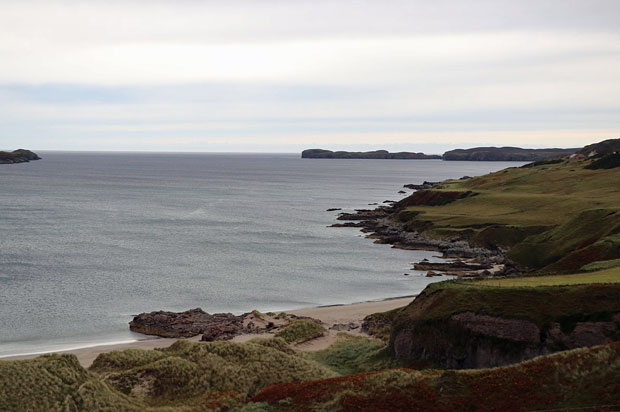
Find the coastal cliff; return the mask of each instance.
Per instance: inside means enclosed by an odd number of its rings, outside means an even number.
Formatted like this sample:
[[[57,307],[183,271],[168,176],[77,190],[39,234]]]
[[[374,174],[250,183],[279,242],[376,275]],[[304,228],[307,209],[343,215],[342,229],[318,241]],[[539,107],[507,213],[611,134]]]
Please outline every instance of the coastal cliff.
[[[424,361],[436,367],[452,369],[488,368],[516,363],[535,357],[564,350],[610,343],[620,339],[620,285],[598,285],[560,286],[521,288],[481,286],[474,282],[459,282],[448,281],[430,286],[409,305],[400,311],[393,320],[389,345],[391,353],[397,358]]]
[[[31,151],[23,149],[19,149],[11,152],[0,151],[0,164],[9,164],[22,163],[42,159],[37,154]]]

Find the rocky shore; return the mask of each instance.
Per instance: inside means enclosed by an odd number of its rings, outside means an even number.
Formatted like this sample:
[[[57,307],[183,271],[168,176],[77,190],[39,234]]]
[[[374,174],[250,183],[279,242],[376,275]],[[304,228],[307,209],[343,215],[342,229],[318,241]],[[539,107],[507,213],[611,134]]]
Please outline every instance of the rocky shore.
[[[221,341],[230,340],[241,335],[258,335],[268,333],[275,334],[287,327],[295,320],[308,319],[319,324],[323,322],[307,317],[301,317],[293,314],[285,313],[276,314],[271,312],[264,314],[257,311],[236,315],[229,313],[219,313],[211,314],[204,312],[200,307],[182,312],[175,312],[157,311],[136,315],[129,324],[130,330],[139,333],[168,338],[191,338],[202,334],[200,341]]]
[[[413,270],[436,271],[458,276],[476,277],[518,275],[519,271],[500,249],[490,249],[474,246],[464,239],[452,238],[447,240],[431,238],[420,232],[409,228],[398,220],[398,214],[406,208],[417,197],[429,202],[450,202],[450,192],[439,192],[443,197],[431,196],[429,191],[425,190],[439,184],[434,182],[425,182],[421,185],[404,185],[409,188],[416,188],[417,192],[413,195],[398,202],[379,206],[375,209],[359,209],[352,213],[341,212],[336,219],[345,223],[334,223],[329,227],[359,227],[363,233],[367,233],[366,237],[373,240],[379,244],[390,244],[395,248],[410,250],[431,250],[440,252],[443,258],[457,260],[439,263],[421,262],[414,264]]]

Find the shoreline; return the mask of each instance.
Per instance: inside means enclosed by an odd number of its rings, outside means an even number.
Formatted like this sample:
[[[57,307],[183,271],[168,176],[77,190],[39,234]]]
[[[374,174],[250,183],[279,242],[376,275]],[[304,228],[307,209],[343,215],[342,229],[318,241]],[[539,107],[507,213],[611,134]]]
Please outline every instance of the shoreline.
[[[411,302],[417,295],[400,296],[388,297],[376,300],[365,301],[347,304],[339,304],[325,305],[291,310],[279,311],[301,316],[307,316],[320,320],[326,324],[327,333],[323,337],[294,346],[298,350],[312,351],[326,348],[337,339],[338,330],[329,329],[330,327],[337,324],[360,323],[367,316],[373,313],[382,312],[405,306]],[[164,338],[151,335],[144,335],[144,339],[111,343],[102,343],[54,351],[42,351],[35,353],[1,356],[0,361],[31,359],[46,354],[56,353],[61,354],[71,354],[76,355],[81,365],[87,368],[99,354],[116,350],[135,349],[151,349],[169,346],[178,340],[177,338]],[[243,342],[254,338],[271,337],[271,334],[248,334],[236,336],[231,342]],[[360,331],[347,331],[353,334],[368,336]],[[186,339],[194,341],[200,341],[200,335]]]

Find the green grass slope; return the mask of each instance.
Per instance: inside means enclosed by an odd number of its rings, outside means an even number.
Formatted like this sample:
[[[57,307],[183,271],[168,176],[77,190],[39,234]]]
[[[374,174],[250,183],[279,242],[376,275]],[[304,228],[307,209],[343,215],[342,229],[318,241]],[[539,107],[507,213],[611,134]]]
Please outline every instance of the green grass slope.
[[[526,168],[511,168],[479,177],[444,182],[436,192],[449,194],[456,200],[438,205],[431,203],[411,204],[417,194],[398,202],[403,208],[396,217],[408,227],[425,232],[428,236],[441,238],[457,236],[486,247],[498,246],[509,250],[509,257],[525,268],[547,272],[562,272],[575,271],[589,263],[620,258],[620,178],[620,168],[590,170],[585,168],[592,160],[566,159],[557,162],[534,165]]]

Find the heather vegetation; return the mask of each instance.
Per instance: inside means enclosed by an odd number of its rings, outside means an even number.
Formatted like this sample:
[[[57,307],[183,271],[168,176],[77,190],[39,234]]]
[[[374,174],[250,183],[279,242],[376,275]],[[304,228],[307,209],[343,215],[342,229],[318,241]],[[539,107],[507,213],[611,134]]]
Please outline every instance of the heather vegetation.
[[[251,401],[267,403],[276,410],[291,411],[325,410],[344,411],[456,411],[462,410],[507,412],[530,410],[587,410],[610,411],[615,410],[620,399],[620,342],[608,345],[574,350],[538,358],[515,365],[499,368],[478,370],[453,371],[393,369],[372,373],[365,373],[315,381],[280,384],[263,389]]]

